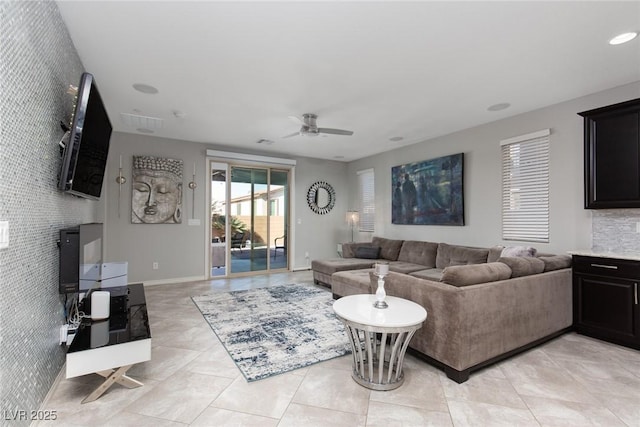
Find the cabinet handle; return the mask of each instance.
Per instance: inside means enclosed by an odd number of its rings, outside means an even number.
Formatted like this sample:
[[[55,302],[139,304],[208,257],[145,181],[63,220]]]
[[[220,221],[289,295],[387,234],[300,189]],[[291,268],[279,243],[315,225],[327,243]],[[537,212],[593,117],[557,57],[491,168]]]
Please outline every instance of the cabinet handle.
[[[602,268],[611,269],[615,270],[618,269],[618,266],[612,265],[594,264],[592,262],[591,267],[595,267]]]
[[[638,305],[638,282],[634,283],[634,295],[635,305]]]

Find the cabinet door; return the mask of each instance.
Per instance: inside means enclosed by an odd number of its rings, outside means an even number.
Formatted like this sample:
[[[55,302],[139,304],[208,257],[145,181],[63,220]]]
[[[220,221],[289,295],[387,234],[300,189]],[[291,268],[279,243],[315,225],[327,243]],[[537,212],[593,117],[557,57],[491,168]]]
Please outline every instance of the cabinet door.
[[[584,129],[585,181],[585,208],[623,208],[640,207],[640,100],[634,100],[623,103],[586,112],[579,114],[585,117]]]
[[[640,318],[638,314],[638,285],[637,281],[611,277],[575,274],[574,279],[575,300],[574,313],[575,328],[578,332],[606,340],[636,347],[640,345]]]

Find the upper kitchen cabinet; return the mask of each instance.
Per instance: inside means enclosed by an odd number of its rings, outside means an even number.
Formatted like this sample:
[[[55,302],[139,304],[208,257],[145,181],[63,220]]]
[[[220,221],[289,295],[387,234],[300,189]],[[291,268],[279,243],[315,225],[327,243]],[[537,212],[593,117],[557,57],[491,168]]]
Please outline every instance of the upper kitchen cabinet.
[[[579,113],[584,119],[584,174],[585,208],[590,209],[621,208],[640,208],[640,98],[634,100]]]

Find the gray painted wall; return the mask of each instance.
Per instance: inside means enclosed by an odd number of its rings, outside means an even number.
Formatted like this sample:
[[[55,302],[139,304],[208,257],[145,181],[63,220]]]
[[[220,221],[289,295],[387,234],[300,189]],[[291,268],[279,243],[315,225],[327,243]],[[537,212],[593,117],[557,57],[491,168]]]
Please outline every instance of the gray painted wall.
[[[501,234],[501,162],[499,141],[546,128],[551,128],[550,193],[550,242],[546,244],[535,244],[540,250],[552,252],[591,248],[591,226],[593,211],[583,209],[583,122],[578,112],[640,97],[640,82],[631,84],[520,115],[490,123],[405,147],[350,163],[348,169],[351,194],[357,194],[356,171],[371,168],[375,169],[376,214],[375,235],[405,239],[436,241],[481,246],[522,244],[522,242],[502,241]],[[391,167],[420,160],[434,158],[464,152],[464,193],[465,227],[411,225],[391,225]],[[623,218],[632,217],[634,233],[637,210],[624,210],[616,215]],[[359,237],[362,241],[370,240],[371,235],[362,233]],[[607,220],[594,222],[594,227],[601,227]],[[594,229],[594,235],[600,235],[599,229]]]
[[[0,390],[0,404],[4,423],[11,413],[38,409],[64,362],[65,352],[59,344],[59,329],[64,321],[63,308],[58,291],[58,265],[59,253],[56,243],[61,228],[97,220],[96,203],[62,194],[56,188],[58,171],[61,163],[58,143],[62,136],[59,121],[68,122],[72,112],[72,97],[66,93],[69,84],[78,85],[83,68],[54,2],[40,2],[0,2],[1,51],[0,76],[2,91],[0,106],[2,124],[0,136],[0,220],[10,221],[10,248],[0,250],[0,282],[2,289],[0,304]],[[30,425],[27,419],[10,425]]]
[[[105,218],[105,232],[106,257],[107,261],[128,261],[129,281],[134,282],[199,280],[206,276],[208,210],[209,197],[206,193],[205,173],[207,165],[206,149],[234,151],[232,147],[212,144],[204,144],[134,134],[114,133],[111,143],[102,207]],[[312,258],[324,258],[336,255],[336,244],[344,240],[347,230],[344,220],[347,200],[346,163],[305,158],[297,158],[292,197],[293,238],[292,249],[294,270],[308,267]],[[130,219],[131,205],[131,168],[133,155],[149,155],[182,159],[185,166],[182,224],[132,224]],[[326,215],[317,215],[310,210],[306,202],[306,193],[310,185],[317,180],[327,181],[337,190],[337,200],[334,209]],[[192,217],[192,194],[186,185],[190,181],[194,162],[197,170],[196,183],[195,218],[200,220],[200,226],[188,226],[188,219]],[[119,189],[115,181],[118,171],[120,155],[123,160],[123,172],[128,182]],[[289,157],[272,153],[251,152],[276,157]],[[159,262],[158,270],[152,270],[152,262]],[[118,218],[118,199],[120,193],[120,215]],[[309,258],[304,257],[308,251]]]

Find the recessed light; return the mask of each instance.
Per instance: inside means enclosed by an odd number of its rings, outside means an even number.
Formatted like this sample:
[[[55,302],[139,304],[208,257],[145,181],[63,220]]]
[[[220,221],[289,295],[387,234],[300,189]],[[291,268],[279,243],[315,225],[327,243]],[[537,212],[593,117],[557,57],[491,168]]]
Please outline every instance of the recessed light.
[[[152,86],[145,84],[139,83],[137,83],[132,85],[134,89],[140,92],[147,94],[156,94],[158,93],[158,89]]]
[[[396,142],[398,142],[404,139],[404,138],[400,136],[397,136],[389,138],[389,141]]]
[[[613,45],[617,45],[622,44],[634,39],[637,35],[639,33],[635,32],[627,32],[618,35],[609,40],[609,44]]]
[[[346,157],[339,155],[332,157],[337,160],[343,159]]]
[[[500,103],[489,106],[487,109],[489,111],[498,111],[506,109],[510,107],[512,105],[509,103]]]

